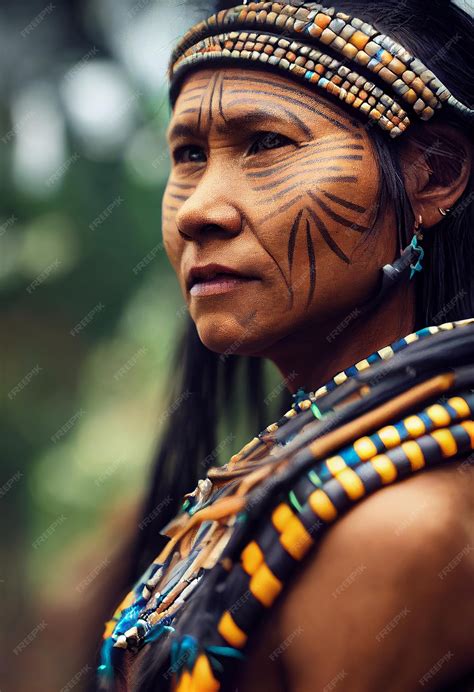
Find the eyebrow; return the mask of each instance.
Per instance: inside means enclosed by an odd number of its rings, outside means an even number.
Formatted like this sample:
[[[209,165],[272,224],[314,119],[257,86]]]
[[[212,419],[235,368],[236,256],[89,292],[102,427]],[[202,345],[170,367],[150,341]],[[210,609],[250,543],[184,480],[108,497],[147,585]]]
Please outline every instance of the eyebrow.
[[[268,112],[255,110],[238,116],[231,117],[227,117],[224,124],[216,124],[216,130],[221,134],[231,134],[236,131],[248,129],[256,125],[268,124],[269,119],[278,119],[278,116]],[[182,123],[176,123],[171,129],[167,135],[169,142],[174,138],[195,136],[200,133],[196,125],[190,125]],[[284,112],[289,121],[301,129],[308,138],[312,135],[311,129],[297,116],[287,109],[277,105],[273,107]]]

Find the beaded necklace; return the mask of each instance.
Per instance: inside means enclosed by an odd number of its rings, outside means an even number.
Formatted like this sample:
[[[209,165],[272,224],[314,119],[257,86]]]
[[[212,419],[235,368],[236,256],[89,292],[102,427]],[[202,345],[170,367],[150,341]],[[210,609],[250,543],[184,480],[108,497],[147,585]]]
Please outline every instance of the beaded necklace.
[[[195,691],[217,690],[234,662],[243,656],[251,630],[281,592],[297,566],[329,526],[353,504],[378,489],[435,463],[462,457],[474,448],[473,396],[474,372],[472,365],[474,323],[473,319],[423,329],[387,346],[339,374],[314,393],[297,392],[292,408],[277,422],[267,427],[224,466],[211,469],[193,492],[185,496],[180,514],[161,531],[171,540],[118,608],[105,630],[100,673],[104,689],[113,689],[113,673],[126,649],[132,653],[160,639],[165,675],[183,692],[192,679]],[[449,374],[449,358],[460,364],[470,363],[469,376]]]

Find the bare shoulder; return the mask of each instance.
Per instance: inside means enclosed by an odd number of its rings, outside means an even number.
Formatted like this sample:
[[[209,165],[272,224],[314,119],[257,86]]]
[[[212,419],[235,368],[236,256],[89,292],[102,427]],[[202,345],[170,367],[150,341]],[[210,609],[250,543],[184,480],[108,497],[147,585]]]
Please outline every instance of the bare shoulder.
[[[281,640],[298,631],[293,639],[298,645],[286,647],[284,664],[294,692],[312,689],[332,690],[406,692],[419,689],[434,690],[466,672],[473,666],[472,633],[474,626],[474,465],[459,462],[420,473],[396,484],[382,489],[353,508],[330,529],[285,596],[279,609],[278,628]]]

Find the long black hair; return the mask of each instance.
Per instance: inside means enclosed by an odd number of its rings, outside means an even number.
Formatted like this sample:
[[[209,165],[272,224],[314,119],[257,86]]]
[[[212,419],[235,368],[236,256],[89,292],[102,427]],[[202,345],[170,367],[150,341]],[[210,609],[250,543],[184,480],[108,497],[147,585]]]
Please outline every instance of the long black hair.
[[[218,433],[225,418],[236,415],[236,401],[251,414],[247,422],[250,439],[271,421],[267,419],[269,411],[262,401],[264,367],[260,359],[213,353],[201,343],[193,323],[189,318],[177,351],[171,374],[170,398],[166,425],[153,468],[132,564],[131,580],[135,580],[161,549],[165,540],[159,534],[159,528],[175,515],[184,494],[194,489],[198,479],[204,477],[208,466],[218,461]],[[337,0],[336,7],[373,24],[394,38],[426,64],[461,102],[470,106],[474,83],[472,60],[474,53],[473,20],[448,0]],[[416,327],[467,318],[474,315],[474,176],[471,172],[466,189],[449,215],[432,228],[425,242],[426,257],[424,270],[416,280]],[[374,126],[370,131],[379,169],[380,185],[378,207],[379,217],[388,207],[395,210],[399,235],[405,242],[409,239],[414,220],[405,189],[400,159],[400,147],[405,135],[394,141]],[[465,152],[453,150],[441,135],[434,143],[432,134],[421,125],[413,125],[411,136],[438,181],[448,183],[457,177]],[[439,112],[434,118],[463,130],[472,142],[472,128],[453,116]],[[236,2],[221,1],[202,9],[202,16],[233,6]],[[236,449],[230,445],[223,450],[227,459]],[[152,648],[147,655],[153,658]]]

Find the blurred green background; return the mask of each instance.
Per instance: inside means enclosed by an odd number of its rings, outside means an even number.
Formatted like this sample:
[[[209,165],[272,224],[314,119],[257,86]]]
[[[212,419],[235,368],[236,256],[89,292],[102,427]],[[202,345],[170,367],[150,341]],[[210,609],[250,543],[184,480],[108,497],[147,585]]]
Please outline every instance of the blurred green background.
[[[165,0],[63,0],[50,3],[27,0],[0,4],[0,255],[2,363],[0,502],[2,522],[0,592],[2,606],[0,692],[67,692],[93,689],[97,639],[126,582],[131,542],[139,530],[141,504],[166,415],[171,359],[177,339],[187,320],[187,310],[162,246],[161,201],[170,166],[164,137],[170,115],[165,71],[173,44],[194,22],[204,17],[210,4]],[[218,448],[223,462],[247,440],[239,417]],[[278,395],[285,387],[279,382],[269,399],[267,424],[281,413]]]
[[[172,44],[199,16],[192,7],[169,0],[109,0],[37,2],[3,3],[0,10],[1,82],[0,99],[0,223],[2,306],[2,461],[0,483],[2,515],[2,560],[0,583],[3,609],[1,691],[87,689],[94,668],[91,635],[117,599],[109,584],[120,577],[120,555],[137,529],[137,512],[159,434],[171,352],[187,313],[161,244],[161,199],[169,168],[164,136],[169,117],[165,72]]]

